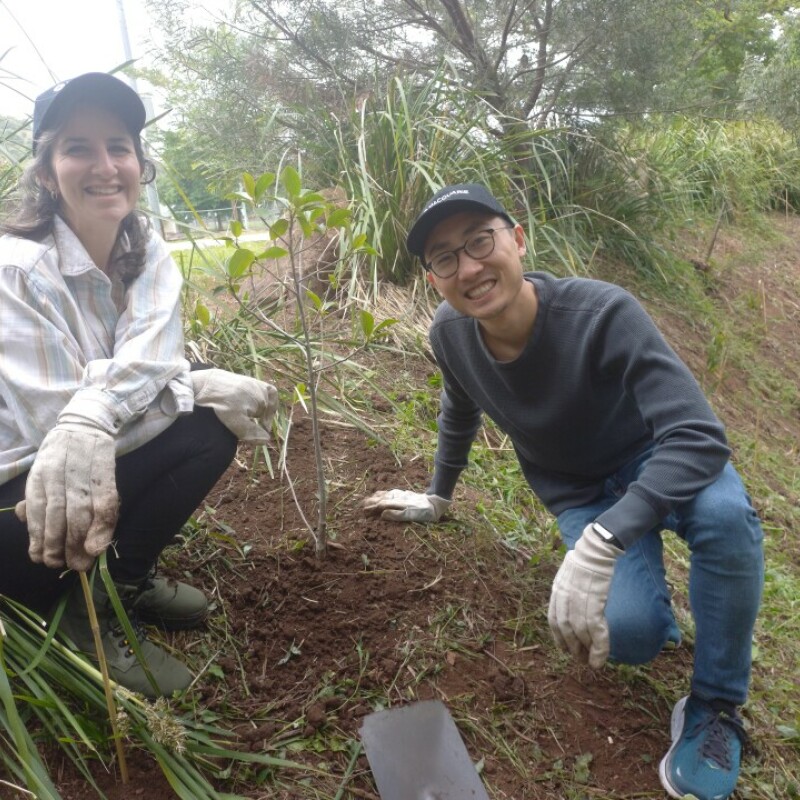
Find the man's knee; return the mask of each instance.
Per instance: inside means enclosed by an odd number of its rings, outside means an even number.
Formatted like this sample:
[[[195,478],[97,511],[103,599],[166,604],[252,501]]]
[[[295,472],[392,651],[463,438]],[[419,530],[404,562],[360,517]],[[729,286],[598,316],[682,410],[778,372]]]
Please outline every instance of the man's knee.
[[[700,492],[691,504],[685,532],[685,536],[690,549],[718,549],[720,556],[746,560],[755,557],[762,550],[763,534],[758,516],[736,471],[729,464],[716,482]]]
[[[625,613],[610,616],[606,613],[610,636],[610,658],[615,661],[628,664],[642,664],[653,660],[664,648],[668,641],[678,642],[680,637],[671,612],[643,604],[638,610],[629,610]]]

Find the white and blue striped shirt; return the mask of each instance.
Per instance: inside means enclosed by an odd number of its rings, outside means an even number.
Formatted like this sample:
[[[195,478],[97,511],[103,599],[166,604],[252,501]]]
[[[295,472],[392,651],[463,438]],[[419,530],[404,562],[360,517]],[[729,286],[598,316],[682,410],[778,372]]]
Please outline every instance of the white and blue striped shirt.
[[[77,237],[63,221],[56,216],[54,234],[39,242],[7,235],[0,239],[0,485],[29,469],[44,438],[65,409],[92,420],[116,437],[118,455],[135,449],[165,430],[178,415],[193,410],[193,392],[186,358],[180,309],[182,278],[162,239],[151,233],[144,270],[126,288],[115,274],[109,276],[96,266]]]

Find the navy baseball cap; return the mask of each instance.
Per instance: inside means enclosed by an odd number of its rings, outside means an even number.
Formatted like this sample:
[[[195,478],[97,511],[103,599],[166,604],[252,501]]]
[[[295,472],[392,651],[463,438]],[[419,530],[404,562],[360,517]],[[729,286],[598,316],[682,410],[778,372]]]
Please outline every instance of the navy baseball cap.
[[[93,72],[84,74],[62,82],[52,87],[37,97],[34,104],[32,149],[35,155],[38,141],[42,134],[60,124],[77,104],[84,103],[96,107],[107,109],[121,118],[132,135],[138,136],[145,125],[146,113],[144,105],[140,97],[128,84],[108,73]]]
[[[513,225],[513,221],[503,207],[482,184],[451,184],[438,191],[426,204],[414,222],[407,236],[407,249],[414,255],[423,258],[425,244],[430,233],[441,221],[452,215],[465,211],[475,211],[486,212],[500,216]]]

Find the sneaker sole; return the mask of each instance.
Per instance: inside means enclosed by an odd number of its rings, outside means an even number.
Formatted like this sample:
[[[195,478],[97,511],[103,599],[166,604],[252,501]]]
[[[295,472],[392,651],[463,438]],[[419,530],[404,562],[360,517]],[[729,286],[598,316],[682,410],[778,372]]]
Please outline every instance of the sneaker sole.
[[[683,727],[685,714],[684,710],[688,697],[683,697],[675,706],[672,712],[670,729],[672,744],[670,748],[661,761],[659,767],[659,777],[663,787],[670,797],[680,800],[696,800],[693,795],[684,793],[674,787],[668,778],[667,767],[670,757],[678,742]]]

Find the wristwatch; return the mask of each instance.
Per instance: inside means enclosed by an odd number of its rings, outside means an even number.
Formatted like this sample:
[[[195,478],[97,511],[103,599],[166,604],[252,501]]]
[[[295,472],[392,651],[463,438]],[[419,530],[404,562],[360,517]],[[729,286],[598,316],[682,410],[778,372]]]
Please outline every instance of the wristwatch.
[[[593,532],[605,542],[614,546],[623,552],[625,549],[623,545],[615,535],[603,526],[597,522],[593,522],[591,526]]]

